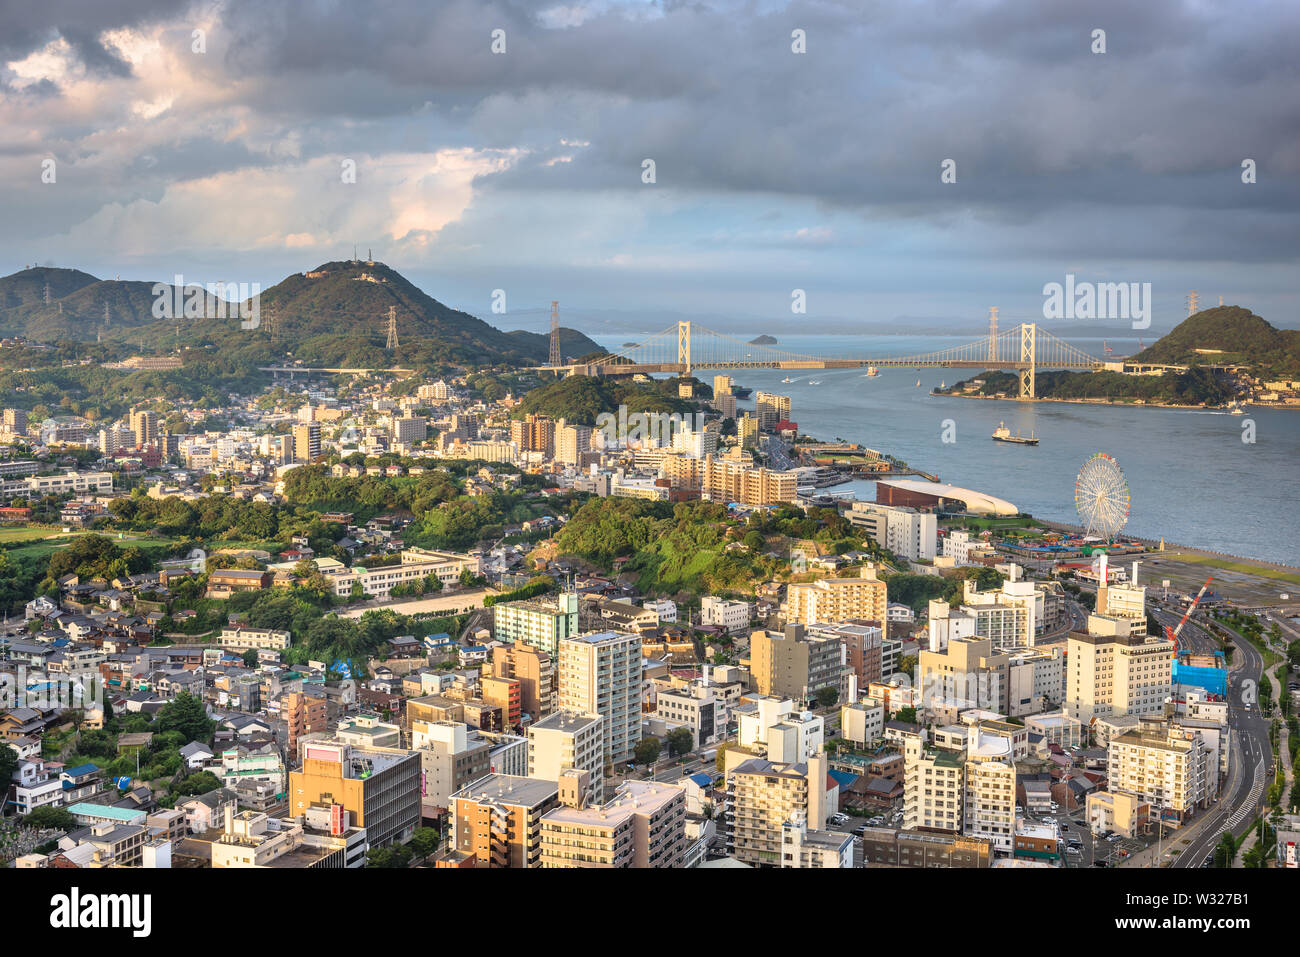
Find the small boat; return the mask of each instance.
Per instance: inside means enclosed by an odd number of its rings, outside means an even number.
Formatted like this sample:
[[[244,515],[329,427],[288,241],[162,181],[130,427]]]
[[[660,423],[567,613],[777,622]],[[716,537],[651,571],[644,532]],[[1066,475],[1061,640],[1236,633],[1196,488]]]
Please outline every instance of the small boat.
[[[787,376],[780,381],[783,383],[791,383],[795,381],[792,377]]]
[[[1245,415],[1245,410],[1239,403],[1235,403],[1229,410],[1229,414],[1234,415]]]
[[[808,384],[816,386],[821,384],[821,380],[809,380]]]
[[[921,385],[921,379],[917,378],[919,379],[916,382],[916,387],[920,387]]]
[[[869,366],[865,375],[865,377],[875,377],[879,375],[879,371],[877,367],[873,366]]]
[[[942,380],[939,387],[941,390],[946,388],[946,381]]]
[[[1004,422],[1000,422],[999,427],[992,433],[992,440],[1015,444],[1030,445],[1037,445],[1039,440],[1034,436],[1032,432],[1030,437],[1024,437],[1020,436],[1019,432],[1013,435],[1010,430],[1006,427]]]

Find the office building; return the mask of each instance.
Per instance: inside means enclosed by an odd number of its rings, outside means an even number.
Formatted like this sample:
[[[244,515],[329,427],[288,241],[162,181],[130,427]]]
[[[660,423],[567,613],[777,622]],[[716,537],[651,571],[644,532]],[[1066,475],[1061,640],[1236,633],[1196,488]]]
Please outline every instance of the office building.
[[[583,455],[591,450],[591,428],[584,425],[565,424],[562,420],[555,430],[555,459],[564,464],[575,466],[583,466]]]
[[[356,826],[365,828],[371,848],[407,840],[419,824],[421,812],[421,763],[418,753],[399,749],[360,747],[326,739],[305,741],[301,746],[302,768],[289,775],[290,812],[295,816],[304,814],[308,808],[340,804],[349,811]]]
[[[1158,637],[1130,635],[1128,619],[1091,615],[1087,633],[1071,631],[1067,643],[1065,708],[1070,715],[1086,724],[1095,718],[1160,714],[1171,692],[1174,643]]]

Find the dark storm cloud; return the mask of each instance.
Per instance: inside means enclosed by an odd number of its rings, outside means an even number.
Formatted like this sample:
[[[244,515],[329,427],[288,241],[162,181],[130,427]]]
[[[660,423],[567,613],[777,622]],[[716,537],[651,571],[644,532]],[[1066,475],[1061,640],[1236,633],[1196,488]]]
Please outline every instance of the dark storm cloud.
[[[661,18],[634,22],[616,7],[565,30],[540,26],[536,4],[450,2],[413,17],[409,5],[392,2],[340,7],[313,17],[316,4],[235,1],[225,16],[233,37],[230,65],[277,80],[262,87],[282,110],[288,93],[313,112],[351,111],[373,116],[428,100],[442,117],[462,119],[484,146],[517,145],[522,134],[539,155],[492,178],[502,188],[623,187],[638,180],[642,158],[656,158],[661,184],[692,189],[803,195],[841,206],[951,202],[1039,205],[1065,198],[1111,203],[1191,203],[1211,206],[1298,201],[1294,189],[1278,190],[1278,179],[1300,175],[1300,101],[1296,94],[1300,10],[1286,1],[1208,13],[1196,5],[1168,0],[1022,4],[799,4],[765,15],[746,14],[743,7],[677,6]],[[1215,190],[1212,183],[1239,184],[1237,166],[1248,155],[1268,170],[1259,190]],[[546,165],[558,136],[590,141],[568,164]],[[939,163],[949,156],[958,162],[958,187],[936,197]],[[352,91],[342,104],[326,107],[319,80]],[[808,54],[791,54],[789,32],[797,26],[808,32]],[[507,31],[507,55],[489,53],[489,34],[498,27]],[[1108,53],[1096,56],[1090,50],[1092,28],[1106,29]]]

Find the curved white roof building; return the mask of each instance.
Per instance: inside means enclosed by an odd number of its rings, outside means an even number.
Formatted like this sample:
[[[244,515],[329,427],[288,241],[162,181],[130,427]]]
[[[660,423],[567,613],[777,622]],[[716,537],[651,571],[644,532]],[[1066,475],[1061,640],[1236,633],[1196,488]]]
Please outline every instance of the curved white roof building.
[[[924,507],[950,501],[963,503],[968,513],[998,517],[1019,515],[1019,509],[1013,503],[984,493],[947,484],[930,482],[925,480],[897,479],[877,480],[877,502],[884,504]]]

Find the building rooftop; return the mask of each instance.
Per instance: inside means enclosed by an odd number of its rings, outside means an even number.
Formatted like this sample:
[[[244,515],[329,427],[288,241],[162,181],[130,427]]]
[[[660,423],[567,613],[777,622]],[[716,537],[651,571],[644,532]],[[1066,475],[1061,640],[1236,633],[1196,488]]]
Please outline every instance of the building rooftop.
[[[532,724],[530,730],[546,731],[555,730],[560,730],[568,732],[578,732],[603,722],[603,718],[599,715],[569,710],[559,710]]]
[[[458,798],[483,803],[530,807],[535,807],[550,799],[558,797],[558,786],[556,782],[505,774],[489,774],[450,796],[454,800]]]
[[[650,816],[661,810],[671,802],[684,794],[682,788],[676,785],[642,781],[627,781],[620,786],[613,799],[605,805],[580,808],[563,806],[553,809],[543,817],[543,821],[596,827],[605,826],[615,828],[634,815]]]

